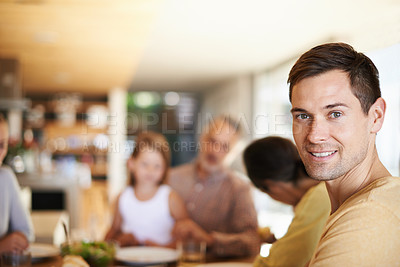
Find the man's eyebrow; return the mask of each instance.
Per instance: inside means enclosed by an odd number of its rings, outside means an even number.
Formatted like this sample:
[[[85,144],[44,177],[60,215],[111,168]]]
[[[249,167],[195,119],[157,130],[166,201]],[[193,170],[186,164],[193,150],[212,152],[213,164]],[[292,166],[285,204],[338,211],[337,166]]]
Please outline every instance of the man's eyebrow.
[[[344,107],[349,108],[349,106],[348,105],[344,103],[338,102],[339,103],[330,104],[325,106],[323,109],[332,109],[338,107]],[[302,108],[297,108],[295,107],[290,110],[291,113],[299,112],[303,113],[307,113],[307,110],[306,110]]]
[[[300,108],[293,108],[289,111],[292,113],[297,112],[301,112],[305,113],[308,112],[304,109]]]
[[[338,107],[344,107],[348,108],[349,106],[344,103],[339,103],[341,102],[337,103],[336,103],[328,105],[325,106],[324,109],[332,109]]]

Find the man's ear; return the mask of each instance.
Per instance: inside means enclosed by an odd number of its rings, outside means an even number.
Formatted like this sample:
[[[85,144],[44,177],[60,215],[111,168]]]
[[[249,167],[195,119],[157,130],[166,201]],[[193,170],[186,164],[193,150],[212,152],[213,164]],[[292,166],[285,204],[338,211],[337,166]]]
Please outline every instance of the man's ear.
[[[379,97],[371,107],[369,111],[369,115],[371,118],[371,124],[372,122],[371,129],[371,133],[377,133],[382,127],[384,120],[386,108],[386,104],[383,98]]]

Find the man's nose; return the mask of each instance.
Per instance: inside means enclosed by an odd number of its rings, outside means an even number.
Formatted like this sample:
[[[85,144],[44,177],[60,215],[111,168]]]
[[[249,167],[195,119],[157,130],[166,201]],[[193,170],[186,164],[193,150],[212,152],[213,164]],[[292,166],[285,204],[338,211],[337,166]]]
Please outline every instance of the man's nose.
[[[310,143],[318,143],[326,141],[329,137],[329,129],[327,123],[323,119],[319,118],[315,118],[311,123],[308,130],[307,138]]]

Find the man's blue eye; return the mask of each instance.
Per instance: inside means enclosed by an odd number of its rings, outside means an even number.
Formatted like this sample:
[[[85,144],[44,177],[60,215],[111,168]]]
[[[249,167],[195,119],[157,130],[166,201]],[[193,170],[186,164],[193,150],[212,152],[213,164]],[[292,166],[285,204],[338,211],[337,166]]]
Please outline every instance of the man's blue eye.
[[[303,119],[307,119],[310,117],[306,114],[300,114],[296,116],[298,117],[296,118]]]
[[[342,116],[343,115],[339,112],[332,112],[330,116],[333,118],[338,118]]]

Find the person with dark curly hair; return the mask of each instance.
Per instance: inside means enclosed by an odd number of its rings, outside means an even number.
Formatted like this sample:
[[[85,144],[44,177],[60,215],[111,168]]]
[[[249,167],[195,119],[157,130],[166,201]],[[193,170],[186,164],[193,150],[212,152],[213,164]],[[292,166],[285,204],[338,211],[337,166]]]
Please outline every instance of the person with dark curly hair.
[[[308,176],[302,163],[295,146],[290,140],[276,136],[271,136],[253,141],[244,151],[243,158],[248,175],[255,186],[263,192],[268,194],[271,198],[289,205],[292,205],[294,209],[294,217],[285,235],[281,238],[274,242],[267,257],[258,256],[254,263],[254,267],[281,266],[304,266],[311,258],[320,238],[330,211],[330,203],[324,182],[320,182],[312,179]]]

